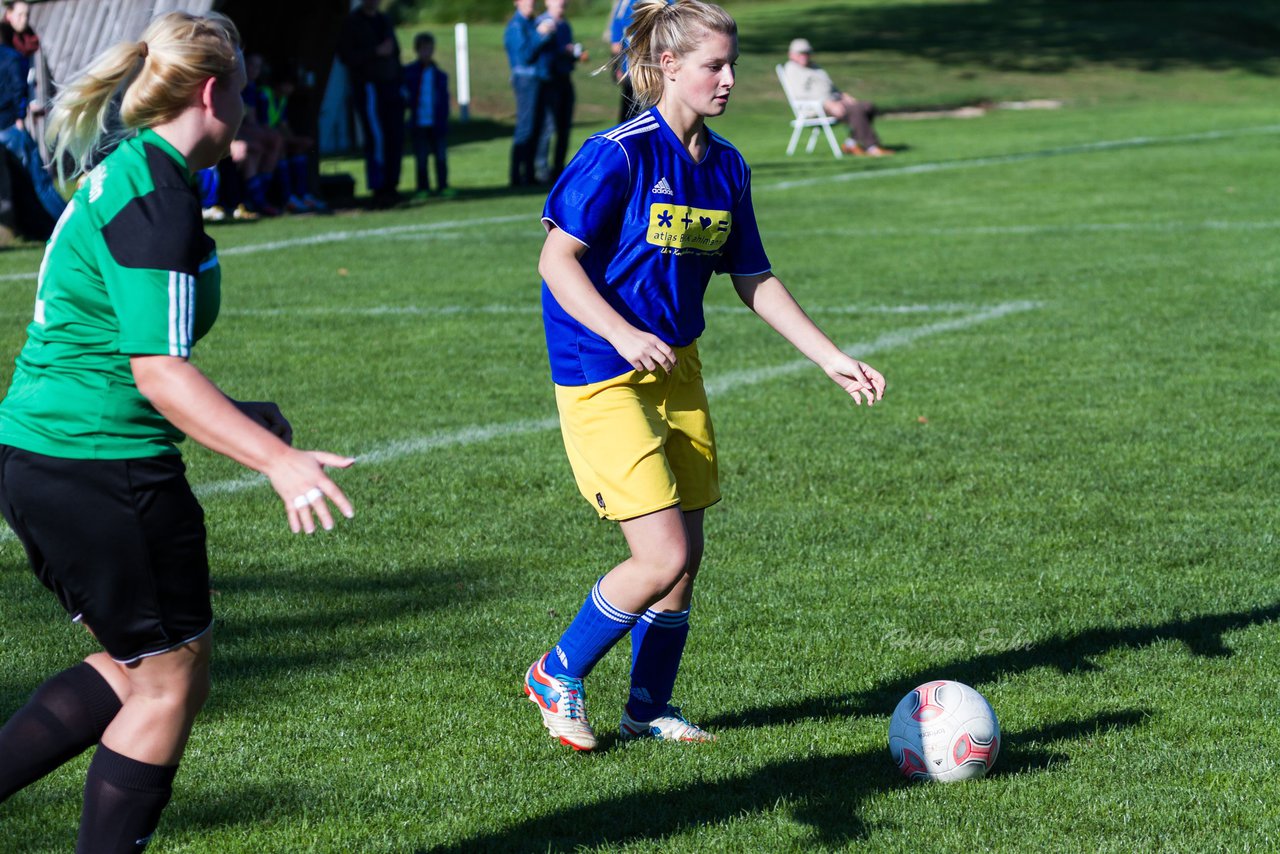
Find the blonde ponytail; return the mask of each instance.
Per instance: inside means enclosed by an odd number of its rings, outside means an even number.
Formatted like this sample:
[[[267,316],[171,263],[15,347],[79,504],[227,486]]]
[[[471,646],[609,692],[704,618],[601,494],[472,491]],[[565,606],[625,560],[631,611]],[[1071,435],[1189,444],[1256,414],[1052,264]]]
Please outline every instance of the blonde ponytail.
[[[86,172],[100,157],[137,129],[155,126],[175,118],[191,104],[201,85],[211,77],[221,81],[233,74],[238,66],[239,34],[231,20],[217,13],[199,16],[174,11],[154,19],[137,42],[122,42],[106,50],[76,79],[55,97],[51,109],[47,135],[59,173],[64,181]],[[69,175],[65,168],[68,157],[74,166]]]
[[[679,0],[673,4],[663,0],[641,0],[634,6],[632,24],[626,29],[628,72],[634,91],[634,99],[641,107],[648,108],[658,103],[664,90],[664,82],[659,61],[665,51],[679,57],[695,51],[709,33],[737,37],[737,23],[720,6],[698,0]]]

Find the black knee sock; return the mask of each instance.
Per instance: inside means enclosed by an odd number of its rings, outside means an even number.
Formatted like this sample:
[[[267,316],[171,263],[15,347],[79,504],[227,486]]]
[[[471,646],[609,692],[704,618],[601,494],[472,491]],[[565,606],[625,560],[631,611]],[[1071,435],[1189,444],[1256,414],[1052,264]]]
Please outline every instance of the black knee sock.
[[[158,824],[161,813],[171,797],[172,784],[179,766],[151,765],[117,753],[100,744],[91,762],[85,785],[84,801],[76,853],[81,854],[127,854],[144,850]]]
[[[121,708],[121,702],[104,678],[90,664],[82,663],[53,676],[37,688],[27,703],[13,715],[0,731],[0,801],[45,775],[98,742],[106,728]]]

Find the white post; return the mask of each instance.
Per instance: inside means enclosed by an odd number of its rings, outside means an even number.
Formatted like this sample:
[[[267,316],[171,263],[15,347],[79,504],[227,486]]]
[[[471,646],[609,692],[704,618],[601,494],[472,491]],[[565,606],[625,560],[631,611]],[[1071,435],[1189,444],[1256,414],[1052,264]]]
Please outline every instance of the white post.
[[[467,23],[457,23],[455,27],[457,98],[460,110],[460,120],[465,123],[469,118],[469,108],[471,97],[470,84],[468,30]]]

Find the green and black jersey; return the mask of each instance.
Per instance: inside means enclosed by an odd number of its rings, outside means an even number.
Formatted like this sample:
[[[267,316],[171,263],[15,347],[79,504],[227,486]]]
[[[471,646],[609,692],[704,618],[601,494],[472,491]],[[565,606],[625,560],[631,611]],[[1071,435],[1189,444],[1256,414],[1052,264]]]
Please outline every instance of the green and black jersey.
[[[7,396],[0,405],[0,443],[45,455],[77,459],[124,459],[174,453],[183,435],[156,411],[137,389],[129,362],[132,355],[167,355],[184,358],[215,321],[220,305],[220,274],[214,242],[204,233],[200,203],[183,156],[155,132],[147,129],[125,141],[89,174],[59,221],[48,244],[37,287],[35,314]]]

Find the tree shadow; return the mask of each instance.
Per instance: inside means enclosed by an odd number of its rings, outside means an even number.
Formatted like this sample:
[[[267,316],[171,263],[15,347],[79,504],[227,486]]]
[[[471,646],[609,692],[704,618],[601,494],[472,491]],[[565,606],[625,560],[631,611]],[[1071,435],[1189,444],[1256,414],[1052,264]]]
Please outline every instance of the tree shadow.
[[[1280,39],[1280,5],[1242,0],[992,0],[985,2],[879,5],[851,8],[845,4],[820,5],[762,18],[740,36],[743,51],[785,56],[787,41],[798,36],[809,39],[818,55],[857,52],[891,52],[923,57],[944,65],[974,65],[1002,71],[1058,73],[1092,63],[1106,63],[1153,71],[1190,66],[1219,70],[1243,68],[1255,73],[1276,74],[1280,67],[1276,60]]]
[[[811,827],[817,838],[807,844],[831,846],[864,839],[873,831],[859,815],[865,803],[878,794],[910,784],[899,775],[888,758],[887,749],[879,748],[850,753],[771,763],[751,773],[713,782],[693,781],[680,788],[633,792],[581,805],[452,844],[419,849],[419,854],[473,851],[567,851],[607,844],[653,843],[695,827],[725,823],[741,816],[775,809],[781,801],[789,803],[797,820]],[[1067,763],[1070,757],[1053,747],[1056,743],[1089,737],[1102,730],[1139,726],[1146,717],[1141,711],[1129,710],[1102,714],[1009,734],[993,776],[1004,777],[1041,771]]]
[[[1047,666],[1066,674],[1096,670],[1093,658],[1118,649],[1138,649],[1166,641],[1180,641],[1192,655],[1214,658],[1232,655],[1222,638],[1224,633],[1255,625],[1275,622],[1280,616],[1280,602],[1263,608],[1174,619],[1156,625],[1090,629],[1067,635],[1057,635],[1018,648],[993,651],[949,663],[935,664],[861,692],[803,699],[793,703],[753,708],[704,720],[705,727],[716,729],[768,726],[800,720],[822,720],[855,716],[887,715],[907,692],[930,680],[944,678],[976,685]]]

